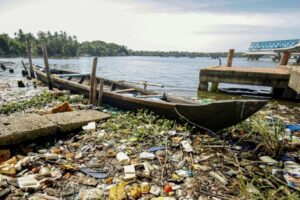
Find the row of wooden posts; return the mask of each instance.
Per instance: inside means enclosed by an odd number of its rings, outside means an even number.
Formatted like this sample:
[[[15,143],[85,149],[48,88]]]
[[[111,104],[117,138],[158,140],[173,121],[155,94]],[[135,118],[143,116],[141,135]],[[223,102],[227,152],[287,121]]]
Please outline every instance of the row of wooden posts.
[[[287,65],[289,60],[291,56],[291,52],[289,51],[284,51],[282,54],[282,55],[280,59],[279,65],[277,66],[280,66]],[[229,49],[228,55],[227,58],[227,62],[226,66],[228,67],[232,67],[232,64],[235,50],[233,49]]]
[[[284,51],[281,57],[278,67],[280,66],[287,65],[290,57],[291,56],[291,52],[289,51]],[[235,50],[233,49],[229,49],[228,56],[227,55],[227,60],[226,67],[232,67],[232,66],[234,55]],[[212,82],[211,87],[211,91],[217,91],[218,89],[219,83],[217,82]]]
[[[90,82],[89,100],[90,104],[101,106],[102,104],[103,93],[104,81],[102,78],[100,80],[98,97],[98,101],[96,103],[97,89],[96,69],[97,67],[97,58],[96,56],[93,60],[92,73],[91,71]],[[42,49],[45,68],[47,76],[48,86],[49,90],[53,90],[53,86],[51,77],[51,73],[49,69],[48,55],[46,42],[45,44],[44,42]],[[34,70],[33,69],[32,58],[31,43],[29,39],[27,39],[27,53],[28,55],[30,72],[29,73],[23,61],[22,60],[22,64],[25,70],[26,74],[30,75],[31,78],[35,78]]]
[[[27,37],[27,53],[29,61],[29,68],[30,72],[29,73],[23,61],[22,60],[22,64],[26,73],[26,74],[30,75],[30,78],[35,78],[35,76],[33,68],[32,57],[32,53],[31,49],[32,49],[30,40]],[[42,49],[44,61],[46,71],[47,75],[48,83],[49,90],[53,90],[53,87],[50,73],[49,68],[48,56],[46,44],[43,44]]]

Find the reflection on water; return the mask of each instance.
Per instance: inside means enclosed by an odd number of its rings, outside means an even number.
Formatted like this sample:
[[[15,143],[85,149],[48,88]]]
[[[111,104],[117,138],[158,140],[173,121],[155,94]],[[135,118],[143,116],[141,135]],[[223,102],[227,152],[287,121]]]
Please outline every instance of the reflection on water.
[[[162,84],[166,87],[162,89],[158,87],[153,89],[169,92],[176,95],[185,96],[197,96],[197,89],[199,81],[199,70],[204,67],[220,65],[218,59],[205,58],[207,57],[196,58],[152,57],[99,57],[98,60],[97,71],[97,75],[103,77],[118,80],[140,81],[145,80],[149,82]],[[58,59],[50,59],[49,62],[52,67],[79,72],[80,73],[90,73],[93,59],[92,57],[79,57],[81,58]],[[233,62],[233,66],[246,67],[275,67],[277,64],[269,59],[262,59],[258,61],[249,61],[245,58],[235,58]],[[9,61],[17,63],[19,65],[15,69],[16,73],[8,76],[21,75],[22,66],[21,63],[22,58],[1,58],[0,61]],[[34,64],[43,65],[43,61],[41,58],[37,58],[32,60]],[[246,88],[257,89],[269,89],[268,87],[246,86]],[[220,87],[226,88],[227,87],[236,87],[236,85],[220,84]],[[222,58],[222,64],[226,63],[226,58]],[[0,80],[5,78],[0,72]],[[22,59],[27,62],[26,58]]]

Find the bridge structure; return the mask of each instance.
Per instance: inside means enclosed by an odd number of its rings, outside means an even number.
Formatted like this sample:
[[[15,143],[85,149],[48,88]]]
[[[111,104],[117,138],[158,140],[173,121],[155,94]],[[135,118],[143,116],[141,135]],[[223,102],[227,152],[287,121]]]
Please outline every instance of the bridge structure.
[[[249,47],[248,50],[250,50],[244,54],[248,57],[248,60],[257,60],[262,57],[271,57],[275,61],[280,59],[281,55],[281,53],[286,51],[290,51],[294,57],[299,57],[300,55],[300,39],[292,39],[288,40],[284,40],[264,41],[252,42]]]

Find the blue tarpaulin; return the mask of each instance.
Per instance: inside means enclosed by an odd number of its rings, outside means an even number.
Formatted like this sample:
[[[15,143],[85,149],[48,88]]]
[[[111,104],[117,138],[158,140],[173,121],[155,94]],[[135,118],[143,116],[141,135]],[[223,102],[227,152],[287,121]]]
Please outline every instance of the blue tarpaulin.
[[[290,129],[292,132],[296,131],[300,131],[300,124],[290,124],[285,126],[287,127],[286,128]]]

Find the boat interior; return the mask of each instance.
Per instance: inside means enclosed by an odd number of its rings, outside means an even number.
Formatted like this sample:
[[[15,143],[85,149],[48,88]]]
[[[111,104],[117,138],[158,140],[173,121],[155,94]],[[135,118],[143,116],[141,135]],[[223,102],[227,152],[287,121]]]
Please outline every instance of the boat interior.
[[[116,81],[98,77],[96,77],[97,84],[100,84],[100,79],[104,79],[103,90],[107,92],[110,92],[124,96],[147,100],[149,101],[164,102],[174,103],[193,104],[201,104],[198,102],[186,99],[179,97],[170,96],[165,93],[160,93],[145,89],[146,87],[142,88],[136,86],[132,84],[129,84],[125,81]],[[51,75],[55,75],[63,79],[74,82],[78,84],[83,84],[90,85],[90,74],[81,74],[74,72],[52,68],[50,71]],[[45,72],[44,68],[40,66],[36,66],[43,72]]]

